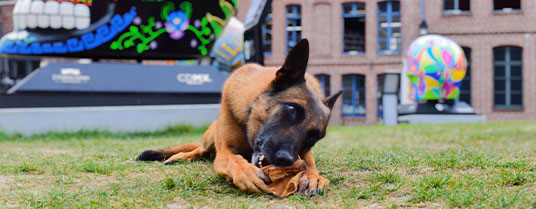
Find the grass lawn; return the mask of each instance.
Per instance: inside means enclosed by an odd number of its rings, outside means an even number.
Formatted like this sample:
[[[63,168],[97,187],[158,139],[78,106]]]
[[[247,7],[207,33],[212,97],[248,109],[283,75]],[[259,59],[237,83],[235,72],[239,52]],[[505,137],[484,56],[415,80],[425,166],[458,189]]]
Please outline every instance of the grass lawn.
[[[313,149],[315,154],[319,171],[331,181],[330,190],[327,195],[312,197],[293,195],[287,198],[279,198],[265,194],[260,195],[244,194],[231,184],[217,177],[213,169],[211,160],[184,162],[165,167],[161,162],[137,162],[132,160],[144,149],[164,147],[184,142],[199,141],[201,130],[171,130],[150,134],[117,134],[90,132],[81,132],[73,134],[48,134],[30,137],[0,135],[0,207],[112,208],[122,207],[133,208],[193,207],[222,208],[284,208],[288,207],[329,208],[378,208],[430,207],[447,208],[453,207],[474,208],[536,208],[536,121],[475,124],[437,125],[402,125],[395,127],[373,126],[345,127],[330,127],[326,138],[322,139]]]

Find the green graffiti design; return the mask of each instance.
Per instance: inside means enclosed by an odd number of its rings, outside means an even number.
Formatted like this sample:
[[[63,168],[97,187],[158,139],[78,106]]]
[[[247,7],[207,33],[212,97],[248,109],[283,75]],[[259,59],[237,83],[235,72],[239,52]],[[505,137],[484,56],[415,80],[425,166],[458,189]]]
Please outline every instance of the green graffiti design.
[[[201,29],[198,29],[190,25],[189,25],[187,30],[191,31],[196,35],[198,39],[201,43],[197,48],[201,53],[202,55],[206,55],[208,54],[208,50],[206,47],[212,40],[209,38],[212,33],[212,31],[208,26],[209,22],[205,16],[201,21]]]
[[[238,7],[238,5],[237,0],[232,0],[234,7],[235,11]]]
[[[180,9],[185,12],[188,19],[190,19],[192,14],[192,4],[189,2],[182,2],[179,6]]]
[[[201,19],[201,23],[200,30],[192,26],[188,26],[188,30],[193,32],[201,43],[197,48],[203,56],[208,54],[207,44],[208,45],[213,41],[209,38],[212,33],[215,38],[219,36],[223,30],[224,25],[225,21],[218,17],[211,14],[211,13],[207,12],[205,16]],[[220,7],[224,13],[226,19],[233,15],[235,12],[235,8],[228,2],[224,0],[219,0]],[[188,14],[188,9],[184,8],[182,3],[179,7]],[[189,6],[192,5],[188,2]],[[235,1],[232,2],[235,3]]]
[[[122,50],[127,49],[135,45],[138,53],[141,53],[145,51],[150,49],[149,43],[155,39],[160,35],[166,31],[164,27],[156,31],[153,31],[153,27],[155,26],[155,17],[149,17],[147,25],[140,25],[139,27],[135,26],[130,26],[129,31],[123,34],[115,41],[111,43],[110,48],[113,50]]]
[[[224,20],[207,12],[205,15],[200,21],[200,25],[199,29],[191,25],[188,26],[187,31],[191,31],[196,36],[200,43],[197,48],[203,56],[207,56],[208,52],[207,46],[222,33],[226,20],[231,17],[235,13],[237,6],[237,0],[231,0],[232,4],[224,0],[219,0],[220,7],[225,16]],[[155,21],[155,17],[149,17],[147,25],[134,26],[130,26],[128,32],[123,33],[117,40],[111,43],[110,48],[113,50],[123,50],[135,46],[138,53],[142,53],[150,49],[149,43],[157,38],[157,37],[166,32],[165,27],[154,31]],[[175,11],[176,7],[173,2],[166,2],[161,8],[160,16],[163,21],[167,21],[167,18],[170,12]],[[179,5],[180,10],[184,11],[188,19],[192,18],[193,8],[191,2],[185,1]],[[210,39],[212,34],[214,39]],[[155,2],[159,0],[151,0]]]
[[[170,12],[175,10],[175,6],[174,3],[170,2],[167,2],[162,6],[161,11],[161,16],[162,20],[167,21],[167,18]]]

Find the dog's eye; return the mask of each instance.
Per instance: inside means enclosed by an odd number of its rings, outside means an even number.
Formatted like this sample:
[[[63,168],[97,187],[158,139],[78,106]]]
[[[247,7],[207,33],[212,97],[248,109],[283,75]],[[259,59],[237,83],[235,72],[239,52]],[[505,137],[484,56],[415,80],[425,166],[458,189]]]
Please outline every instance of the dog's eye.
[[[288,111],[294,119],[296,112],[296,107],[292,106],[294,105],[288,104],[287,103],[286,107]]]

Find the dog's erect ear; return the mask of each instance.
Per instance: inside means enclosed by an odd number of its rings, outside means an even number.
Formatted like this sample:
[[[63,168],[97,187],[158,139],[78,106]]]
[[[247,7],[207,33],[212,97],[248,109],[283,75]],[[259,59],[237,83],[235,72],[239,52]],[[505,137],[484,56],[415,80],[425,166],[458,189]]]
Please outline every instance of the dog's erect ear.
[[[309,44],[307,39],[301,39],[291,50],[288,54],[282,67],[282,68],[277,71],[276,76],[271,85],[272,91],[274,92],[278,92],[298,83],[306,81],[304,77],[308,61],[309,53]]]
[[[332,109],[337,99],[342,93],[343,91],[341,90],[336,93],[322,100],[323,103],[330,109]]]

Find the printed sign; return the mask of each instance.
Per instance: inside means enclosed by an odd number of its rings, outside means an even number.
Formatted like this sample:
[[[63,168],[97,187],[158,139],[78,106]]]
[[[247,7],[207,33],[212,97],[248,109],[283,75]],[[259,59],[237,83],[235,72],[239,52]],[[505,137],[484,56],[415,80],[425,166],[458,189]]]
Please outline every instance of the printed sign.
[[[179,73],[177,76],[177,80],[182,83],[184,83],[188,85],[202,85],[206,83],[211,83],[212,81],[211,77],[210,79],[210,74],[206,73]]]
[[[55,82],[60,83],[77,84],[81,84],[86,83],[90,81],[90,76],[81,74],[80,69],[74,68],[63,68],[60,70],[60,74],[52,74],[52,80]]]

